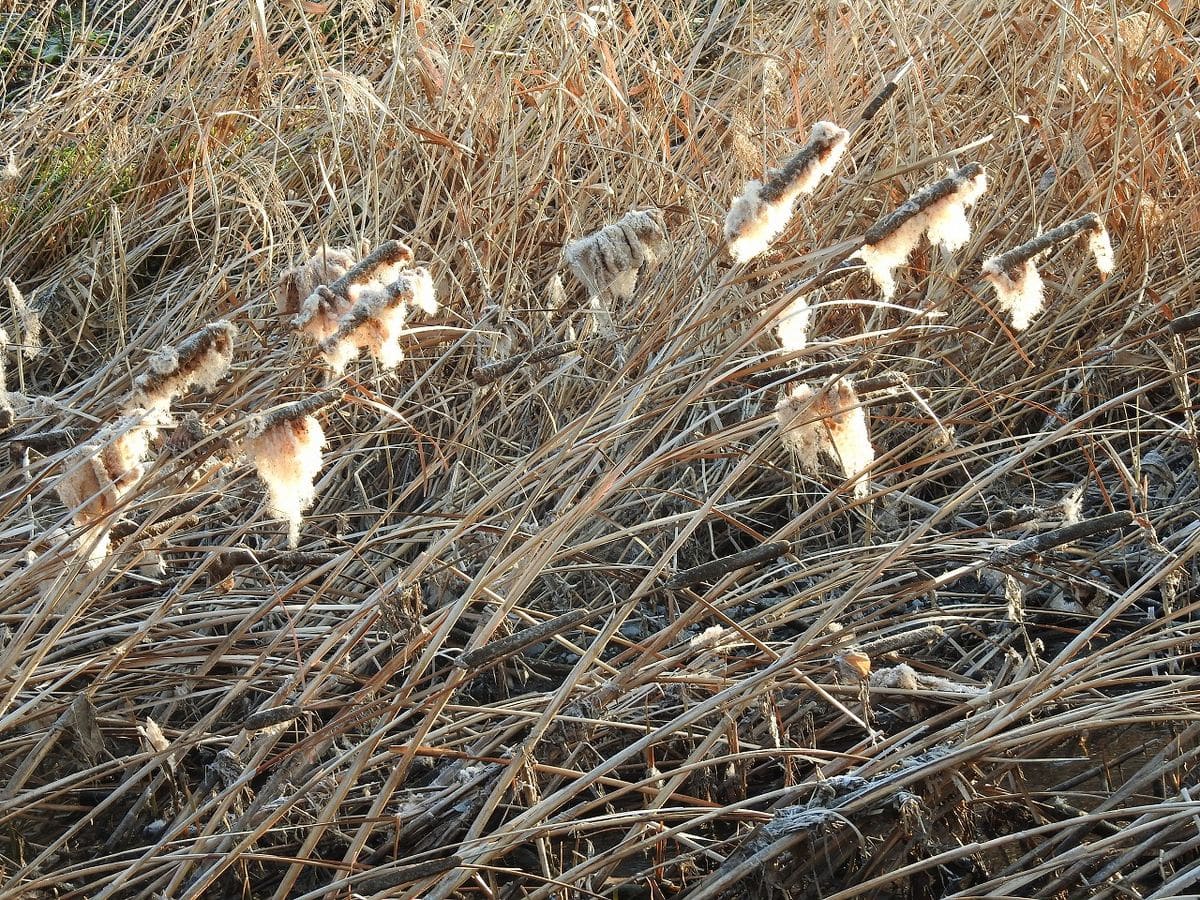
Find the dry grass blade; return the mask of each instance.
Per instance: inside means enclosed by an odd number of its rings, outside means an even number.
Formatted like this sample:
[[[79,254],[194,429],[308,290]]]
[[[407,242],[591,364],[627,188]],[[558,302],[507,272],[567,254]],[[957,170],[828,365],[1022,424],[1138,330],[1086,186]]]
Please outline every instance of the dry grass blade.
[[[0,894],[17,897],[507,898],[608,897],[1152,897],[1184,894],[1197,874],[1195,783],[1200,761],[1197,286],[1187,261],[1200,256],[1200,150],[1194,8],[1174,1],[1127,14],[1111,4],[771,3],[527,4],[516,10],[466,3],[17,3],[0,15],[0,278],[12,280],[0,303],[0,545]],[[1019,330],[979,276],[991,259],[1014,279],[1037,257],[1048,303]],[[769,213],[770,248],[739,266],[726,253],[729,204],[750,179],[762,179],[743,224]]]

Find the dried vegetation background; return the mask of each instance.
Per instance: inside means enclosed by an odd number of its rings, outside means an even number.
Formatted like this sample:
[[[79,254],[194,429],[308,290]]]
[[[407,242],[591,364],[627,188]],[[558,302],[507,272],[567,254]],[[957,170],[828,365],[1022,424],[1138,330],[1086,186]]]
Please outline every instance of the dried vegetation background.
[[[318,2],[15,4],[2,14],[0,268],[27,303],[0,301],[12,415],[0,485],[0,866],[5,896],[42,897],[1167,897],[1199,879],[1197,598],[1196,265],[1200,228],[1197,17],[1191,2],[1120,11],[1109,4],[674,2],[623,5]],[[410,321],[393,371],[362,357],[334,376],[276,314],[276,281],[320,244],[361,249],[401,237],[432,275],[442,310]],[[238,327],[229,376],[177,399],[135,486],[107,511],[111,551],[92,561],[54,487],[73,451],[110,426],[155,352],[223,318]],[[812,294],[808,347],[782,355],[771,325],[803,280],[855,248],[870,225],[922,186],[971,161],[985,165],[991,187],[970,212],[974,235],[954,255],[921,247],[900,270],[890,305],[861,272]],[[819,118],[854,127],[866,102],[911,57],[914,65],[767,253],[735,267],[721,246],[724,214],[745,183],[793,153]],[[876,455],[867,482],[800,469],[774,423],[776,401],[799,381],[820,387],[852,371]],[[242,447],[258,416],[323,391],[324,463],[294,552]],[[1102,216],[1116,246],[1116,271],[1103,281],[1072,244],[1041,262],[1046,308],[1018,335],[981,278],[981,261],[1089,210]],[[562,249],[634,209],[660,208],[668,234],[638,278],[593,310]]]

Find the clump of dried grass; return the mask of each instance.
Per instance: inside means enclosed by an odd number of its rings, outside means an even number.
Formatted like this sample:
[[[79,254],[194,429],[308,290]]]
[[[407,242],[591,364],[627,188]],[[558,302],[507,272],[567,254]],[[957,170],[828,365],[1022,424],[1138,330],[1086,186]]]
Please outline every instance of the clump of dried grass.
[[[165,5],[88,5],[88,29],[122,36],[103,53],[78,45],[58,65],[19,39],[7,70],[5,124],[24,179],[0,190],[4,274],[36,291],[53,356],[7,353],[10,380],[29,394],[3,438],[0,658],[0,819],[14,835],[0,882],[12,896],[432,897],[581,894],[840,896],[903,894],[1018,896],[1177,895],[1190,889],[1197,703],[1190,679],[1196,490],[1192,397],[1197,290],[1178,259],[1197,253],[1189,101],[1174,74],[1187,39],[1170,27],[1132,78],[1095,47],[1125,39],[1102,3],[1021,16],[983,3],[947,20],[913,1],[854,9],[854,27],[783,4],[610,5],[594,30],[562,28],[561,8],[535,4],[508,18],[485,6],[408,4],[403,23],[219,0],[184,18]],[[254,416],[314,390],[308,350],[257,324],[280,295],[265,262],[322,235],[391,233],[418,232],[446,307],[443,323],[404,335],[414,378],[388,378],[367,366],[340,381],[338,414],[322,417],[321,523],[294,552],[253,531],[262,489],[221,451]],[[1103,290],[1067,266],[1054,281],[1055,315],[1036,318],[1020,343],[979,331],[970,252],[913,285],[922,307],[860,303],[833,290],[875,208],[905,179],[968,153],[987,163],[994,198],[980,242],[999,243],[1081,203],[1103,203],[1121,267]],[[805,214],[810,251],[753,272],[723,264],[721,189],[817,115],[854,125],[853,163]],[[612,217],[649,200],[671,210],[670,275],[635,284],[636,308],[621,309],[622,359],[575,339],[566,293],[547,289],[582,216]],[[125,406],[124,386],[154,348],[219,316],[247,326],[228,385],[122,493],[138,454],[104,456]],[[869,416],[871,503],[846,503],[820,478],[795,492],[771,404],[795,381],[818,393],[847,375]],[[820,339],[780,359],[770,333],[789,297],[824,288]],[[290,504],[317,482],[314,432],[298,424],[280,442]],[[74,503],[96,507],[64,533],[53,481],[78,443],[93,444]],[[872,96],[872,75],[903,46],[922,47],[919,67]],[[349,269],[316,272],[334,302],[323,341],[351,309]],[[69,564],[71,539],[108,523],[109,551],[88,568]],[[505,366],[477,359],[478,331],[505,332]],[[813,436],[818,463],[839,469],[827,416]],[[0,28],[43,27],[42,8],[19,3]],[[765,59],[779,67],[778,91],[756,104]],[[1031,120],[1015,119],[1007,84],[1018,84]]]

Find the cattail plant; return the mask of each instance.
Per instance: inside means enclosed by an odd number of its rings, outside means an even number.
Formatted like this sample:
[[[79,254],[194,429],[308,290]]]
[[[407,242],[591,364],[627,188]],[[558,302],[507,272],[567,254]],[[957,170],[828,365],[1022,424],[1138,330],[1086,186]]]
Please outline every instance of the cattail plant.
[[[660,209],[630,210],[616,222],[569,244],[563,249],[564,257],[572,271],[592,296],[601,298],[610,294],[618,299],[627,300],[633,296],[642,266],[652,267],[657,261],[665,244],[667,235],[663,213]]]
[[[246,457],[253,465],[268,491],[268,506],[271,512],[288,523],[288,545],[293,548],[298,545],[303,514],[315,500],[315,479],[323,466],[322,450],[326,442],[322,427],[313,414],[333,402],[338,395],[328,392],[282,406],[258,419],[253,425],[243,449]]]
[[[390,283],[372,282],[356,285],[351,292],[357,302],[339,319],[337,330],[321,341],[319,346],[331,368],[337,373],[342,372],[348,362],[365,348],[385,370],[394,368],[404,357],[400,344],[410,309],[414,305],[427,313],[437,312],[437,299],[431,276],[427,269],[421,267],[404,271]],[[334,300],[331,289],[322,287],[317,290],[327,304]]]
[[[135,379],[132,395],[126,406],[127,414],[139,410],[158,415],[164,420],[168,420],[172,402],[193,387],[210,391],[227,374],[232,363],[233,343],[238,331],[228,320],[219,320],[204,327],[176,347],[166,346],[159,350],[148,362],[149,371]]]
[[[385,242],[328,284],[316,284],[291,323],[317,343],[326,362],[336,374],[344,371],[346,364],[364,349],[368,350],[385,369],[394,368],[403,357],[398,340],[404,330],[410,308],[415,305],[427,314],[436,314],[438,304],[430,273],[424,268],[410,269],[414,258],[411,248],[402,242],[393,240]]]
[[[796,200],[802,195],[811,193],[825,176],[831,173],[845,152],[850,136],[848,131],[829,121],[818,121],[812,128],[808,142],[779,169],[768,170],[766,181],[749,180],[740,196],[733,202],[726,216],[724,231],[729,252],[736,262],[746,262],[765,251],[786,227],[792,216]]]
[[[352,248],[330,248],[321,244],[308,259],[286,270],[279,278],[276,288],[277,309],[281,318],[294,317],[300,313],[303,302],[321,285],[327,285],[342,277],[354,266],[358,257]]]
[[[109,518],[143,473],[143,462],[149,446],[150,430],[143,423],[140,415],[124,417],[100,430],[93,439],[76,447],[62,463],[62,472],[55,483],[55,489],[76,526],[84,530],[77,544],[79,548],[91,547],[88,564],[95,567],[109,552]]]
[[[895,295],[894,270],[905,263],[924,235],[932,244],[941,246],[949,251],[957,250],[969,240],[971,231],[965,208],[974,204],[987,188],[986,173],[981,165],[972,162],[912,195],[905,203],[873,225],[866,233],[863,246],[857,251],[873,280],[888,301]]]
[[[1043,283],[1035,261],[1052,247],[1070,240],[1081,233],[1087,235],[1088,248],[1094,259],[1097,268],[1104,277],[1112,273],[1114,261],[1110,238],[1104,225],[1096,214],[1088,213],[1005,252],[985,260],[981,274],[994,288],[999,307],[1010,315],[1013,329],[1020,331],[1026,328],[1043,307],[1044,299]]]
[[[818,473],[821,456],[827,457],[837,464],[846,478],[854,480],[854,496],[864,497],[869,489],[869,482],[862,477],[875,458],[865,414],[851,379],[843,377],[818,391],[801,382],[780,398],[775,410],[775,418],[784,443],[795,455],[802,471],[812,474]]]

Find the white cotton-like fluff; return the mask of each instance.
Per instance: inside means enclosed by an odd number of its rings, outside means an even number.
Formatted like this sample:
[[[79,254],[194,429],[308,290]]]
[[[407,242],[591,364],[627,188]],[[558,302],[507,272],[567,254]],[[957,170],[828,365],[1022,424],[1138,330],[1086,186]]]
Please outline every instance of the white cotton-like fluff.
[[[966,215],[966,209],[974,204],[988,189],[986,170],[965,181],[956,191],[928,207],[924,214],[927,223],[926,234],[931,244],[938,245],[951,252],[958,250],[968,242],[971,236],[971,227]]]
[[[176,347],[163,347],[148,362],[149,371],[136,379],[132,396],[126,405],[126,413],[138,410],[159,411],[168,416],[173,401],[190,389],[212,390],[228,373],[233,361],[233,343],[238,331],[228,320],[220,320],[208,325]]]
[[[818,470],[819,457],[823,455],[836,462],[846,478],[855,480],[854,494],[860,498],[869,492],[869,482],[862,477],[876,459],[865,415],[850,378],[843,378],[817,393],[806,384],[797,385],[781,398],[776,407],[775,416],[785,445],[795,453],[802,470],[812,474]]]
[[[808,331],[811,320],[812,310],[804,295],[798,295],[781,313],[775,325],[777,335],[784,351],[797,351],[806,347],[808,340]]]
[[[732,203],[725,220],[725,235],[730,256],[738,263],[744,263],[766,251],[791,220],[793,209],[792,204],[768,203],[761,199],[762,181],[750,180],[742,192]]]
[[[877,670],[871,673],[869,680],[870,686],[913,691],[923,690],[953,693],[968,696],[980,696],[986,693],[986,689],[972,685],[960,683],[941,677],[919,672],[907,664],[901,663],[894,666]]]
[[[821,421],[816,400],[816,394],[809,385],[801,383],[796,385],[781,397],[777,404],[774,414],[783,442],[796,456],[802,471],[813,474],[819,470],[819,458],[822,452],[828,453],[831,449],[828,432]]]
[[[631,210],[614,223],[566,245],[563,250],[564,258],[579,281],[593,294],[610,294],[620,299],[631,299],[635,291],[639,272],[643,266],[650,267],[656,264],[666,242],[666,227],[661,209]]]
[[[896,285],[893,271],[905,264],[924,234],[932,244],[941,246],[948,251],[960,249],[971,237],[971,227],[966,215],[966,208],[973,205],[988,190],[986,171],[981,171],[976,175],[965,180],[949,193],[908,218],[897,228],[874,244],[865,244],[856,252],[886,300],[894,298]]]
[[[1104,226],[1100,225],[1098,229],[1090,231],[1087,238],[1088,248],[1094,259],[1097,270],[1104,276],[1110,275],[1114,269],[1114,252],[1108,232]]]
[[[430,273],[424,267],[404,271],[393,283],[386,285],[373,281],[351,285],[348,294],[355,304],[340,318],[337,330],[322,342],[321,348],[328,363],[335,372],[340,374],[348,361],[356,357],[361,349],[367,350],[384,369],[392,369],[405,357],[399,341],[406,331],[408,313],[412,304],[425,311],[437,311],[436,293]]]
[[[329,285],[344,275],[357,262],[357,256],[352,248],[331,248],[321,245],[308,259],[284,272],[277,284],[277,309],[281,317],[295,316],[300,313],[305,301],[319,285]]]
[[[315,480],[323,465],[322,451],[326,439],[319,423],[312,415],[279,421],[254,434],[245,444],[245,453],[268,489],[268,506],[273,514],[287,521],[289,525],[289,546],[296,547],[299,541],[299,531],[304,512],[311,506],[315,498]]]
[[[331,293],[319,293],[315,292],[307,294],[291,324],[318,344],[337,333],[340,319],[353,307],[352,301],[346,297]]]
[[[764,252],[787,226],[792,217],[796,200],[802,195],[811,193],[824,177],[830,174],[843,156],[848,144],[849,132],[829,121],[821,121],[814,124],[807,145],[781,168],[768,171],[766,182],[751,179],[731,205],[725,220],[724,232],[729,252],[736,262],[744,263]],[[811,150],[815,145],[822,148],[816,153]]]
[[[86,562],[89,568],[95,568],[108,554],[110,545],[107,518],[116,510],[121,494],[106,470],[102,458],[103,448],[100,442],[94,441],[80,446],[63,463],[63,469],[54,486],[63,504],[71,515],[73,523],[84,530],[80,535],[76,547],[81,550],[90,548]]]
[[[867,269],[868,273],[880,290],[885,300],[890,300],[895,296],[896,284],[894,277],[894,270],[904,264],[918,244],[925,229],[926,224],[922,215],[918,214],[906,221],[898,228],[874,245],[864,244],[857,252]]]
[[[1025,330],[1043,307],[1043,283],[1033,259],[1027,260],[1014,272],[1006,272],[996,256],[984,262],[981,275],[994,287],[998,305],[1010,315],[1012,326],[1017,331]]]
[[[97,440],[102,443],[100,457],[103,467],[120,495],[125,493],[143,474],[143,462],[148,454],[150,442],[154,435],[154,427],[147,425],[142,415],[124,416],[99,434]]]

